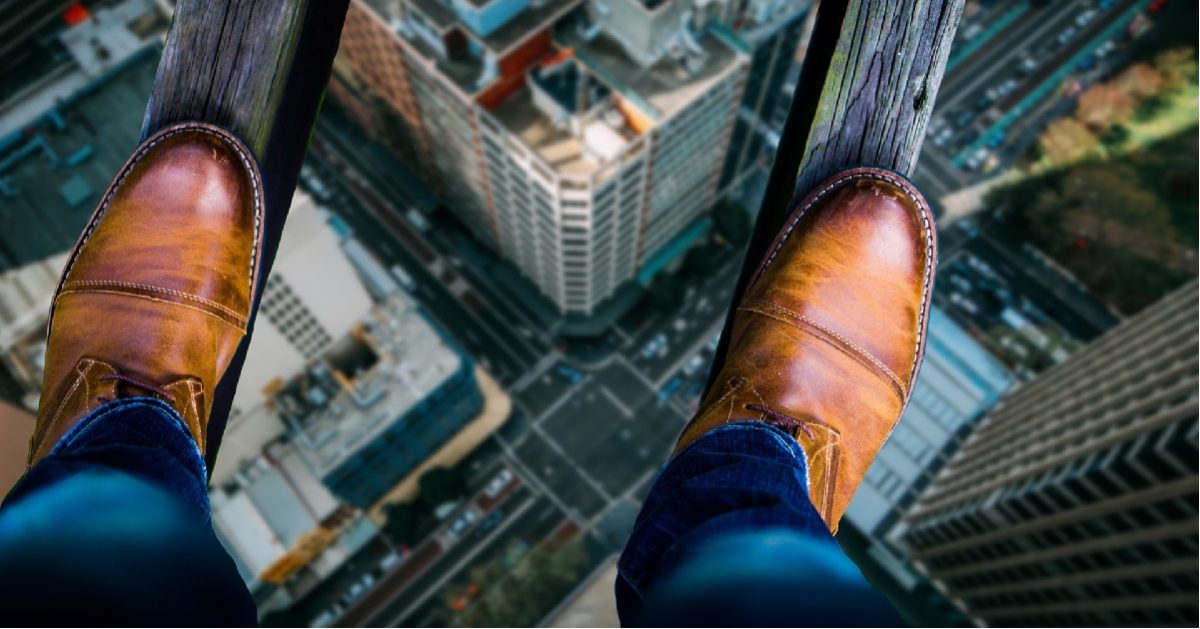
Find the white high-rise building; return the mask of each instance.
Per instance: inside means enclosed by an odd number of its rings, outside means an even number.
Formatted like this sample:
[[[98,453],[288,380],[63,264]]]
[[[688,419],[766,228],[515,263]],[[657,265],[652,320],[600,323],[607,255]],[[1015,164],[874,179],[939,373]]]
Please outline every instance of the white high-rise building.
[[[794,16],[796,3],[677,0],[452,0],[355,1],[351,3],[331,90],[361,123],[407,156],[407,161],[438,189],[446,204],[481,238],[514,263],[565,314],[589,315],[629,279],[648,279],[705,232],[706,215],[714,204],[748,72],[751,47],[730,25],[748,29],[782,14]]]

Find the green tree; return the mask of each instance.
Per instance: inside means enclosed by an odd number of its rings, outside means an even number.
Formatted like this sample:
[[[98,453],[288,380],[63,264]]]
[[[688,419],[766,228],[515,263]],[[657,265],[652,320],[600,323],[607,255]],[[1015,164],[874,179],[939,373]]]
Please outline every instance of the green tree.
[[[654,279],[647,289],[647,299],[650,306],[661,311],[669,311],[677,307],[685,295],[686,288],[683,282],[676,276],[667,272],[661,272]]]
[[[472,580],[481,587],[481,595],[464,610],[461,620],[464,626],[508,627],[513,626],[535,626],[581,580],[587,567],[587,552],[579,537],[560,545],[546,544],[539,545],[519,560],[510,570],[506,571],[495,562],[472,572]]]
[[[741,206],[731,202],[722,201],[714,208],[713,213],[714,230],[724,241],[736,247],[740,247],[748,242],[752,227],[749,212]]]
[[[1194,264],[1186,264],[1187,247],[1194,247],[1195,220],[1194,179],[1178,183],[1182,195],[1173,194],[1169,174],[1195,170],[1195,130],[1165,143],[1156,144],[1142,153],[1124,155],[1111,161],[1078,163],[1055,174],[1028,179],[991,192],[984,200],[1007,237],[1030,242],[1054,258],[1092,290],[1098,298],[1126,314],[1134,314],[1195,274]]]
[[[1152,96],[1141,102],[1134,110],[1133,117],[1136,121],[1143,122],[1149,121],[1155,118],[1166,107],[1167,103],[1166,99],[1161,96]]]
[[[1119,148],[1129,139],[1129,130],[1125,127],[1121,125],[1114,125],[1101,134],[1100,139],[1105,146],[1111,148]]]
[[[399,543],[410,544],[414,542],[419,530],[420,518],[412,504],[395,502],[387,505],[384,510],[386,519],[383,530],[390,538]]]
[[[702,276],[714,270],[719,262],[719,250],[709,241],[690,249],[685,256],[682,267],[683,273],[690,276]]]
[[[467,487],[465,475],[456,468],[435,467],[426,472],[419,478],[418,483],[420,498],[429,508],[435,508],[442,504],[460,499],[466,493]]]

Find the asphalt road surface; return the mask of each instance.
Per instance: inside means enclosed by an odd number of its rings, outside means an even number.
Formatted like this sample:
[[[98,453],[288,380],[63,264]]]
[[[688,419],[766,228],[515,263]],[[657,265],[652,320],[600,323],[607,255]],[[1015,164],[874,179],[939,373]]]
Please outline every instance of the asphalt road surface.
[[[1098,45],[1097,36],[1122,17],[1130,7],[1139,4],[1139,0],[1118,0],[1106,9],[1099,9],[1097,0],[1056,0],[1035,8],[1030,2],[1014,1],[999,4],[986,15],[978,18],[982,23],[998,23],[1005,14],[1009,14],[1007,25],[994,33],[985,28],[976,36],[980,41],[957,42],[955,51],[969,48],[969,53],[959,60],[951,53],[951,66],[944,77],[927,137],[913,178],[930,198],[938,198],[984,179],[988,174],[954,165],[953,160],[986,135],[992,123],[1017,106],[1029,95],[1052,79],[1053,75],[1080,51]],[[1006,132],[1006,140],[994,150],[997,161],[994,172],[1022,155],[1034,140],[1044,118],[1031,112],[1015,122]],[[953,128],[953,138],[940,147],[933,142],[940,129]],[[1094,17],[1082,26],[1075,24],[1080,15],[1090,9],[1096,9]],[[997,94],[995,90],[1012,79],[1016,84],[1007,94]],[[959,139],[972,132],[978,139],[964,143]],[[1059,37],[1072,30],[1073,35],[1060,44]],[[959,34],[966,32],[972,22],[960,25]],[[1033,65],[1022,67],[1026,57]]]

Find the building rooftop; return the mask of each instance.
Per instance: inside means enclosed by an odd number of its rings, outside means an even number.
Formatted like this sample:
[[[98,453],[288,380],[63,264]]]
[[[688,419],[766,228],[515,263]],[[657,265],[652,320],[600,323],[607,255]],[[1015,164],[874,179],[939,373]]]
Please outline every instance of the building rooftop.
[[[642,113],[655,120],[673,115],[708,89],[728,71],[740,55],[728,39],[719,36],[711,27],[700,33],[695,39],[701,54],[689,54],[679,59],[666,56],[650,67],[644,68],[634,61],[615,40],[602,33],[588,40],[577,28],[562,28],[555,33],[564,46],[573,48],[578,59],[617,93],[637,106]]]
[[[555,36],[561,47],[553,54],[571,57],[560,70],[549,76],[537,65],[530,67],[528,83],[492,110],[497,119],[559,173],[569,175],[591,175],[619,157],[627,145],[658,120],[676,113],[707,90],[729,70],[738,57],[737,51],[707,32],[699,40],[703,53],[683,60],[667,59],[645,69],[627,56],[617,43],[602,33],[587,39],[575,26],[565,24],[556,29]],[[569,100],[575,95],[580,96],[574,104]]]
[[[441,0],[407,0],[411,6],[421,13],[443,34],[458,27],[462,34],[475,40],[483,47],[501,57],[506,55],[511,48],[521,43],[533,33],[549,27],[561,17],[581,4],[584,0],[554,0],[537,5],[527,3],[510,18],[494,29],[482,34],[470,26],[449,6]],[[520,1],[508,0],[471,0],[476,7],[505,4],[520,5]]]
[[[137,144],[144,112],[157,67],[158,45],[149,45],[106,74],[81,85],[73,95],[42,113],[35,121],[0,138],[0,244],[0,272],[59,253],[72,246],[111,179]]]
[[[569,124],[557,122],[535,104],[533,89],[527,88],[517,91],[491,112],[512,134],[518,137],[549,166],[560,173],[568,175],[590,175],[602,167],[605,161],[603,156],[618,153],[626,143],[636,138],[638,134],[628,126],[620,112],[610,106],[583,121],[576,132]]]
[[[303,375],[287,383],[274,400],[280,413],[292,426],[299,451],[318,476],[327,475],[420,403],[460,369],[463,360],[404,293],[398,293],[372,311],[358,330],[335,344],[321,361]]]
[[[0,396],[5,396],[11,402],[34,411],[37,407],[44,366],[46,326],[51,299],[67,257],[65,252],[41,261],[27,264],[18,268],[0,272],[0,372],[5,370],[18,389],[10,391],[0,390]]]
[[[605,166],[614,163],[626,146],[656,122],[681,110],[727,73],[741,54],[735,37],[712,27],[697,34],[677,34],[681,42],[648,68],[638,64],[607,31],[589,22],[579,0],[531,4],[516,0],[474,1],[478,16],[439,0],[404,0],[411,9],[406,19],[398,19],[385,0],[372,0],[372,6],[386,18],[390,16],[398,32],[445,77],[477,101],[546,163],[561,174],[582,176],[605,175]],[[507,8],[508,16],[489,20],[485,13]]]

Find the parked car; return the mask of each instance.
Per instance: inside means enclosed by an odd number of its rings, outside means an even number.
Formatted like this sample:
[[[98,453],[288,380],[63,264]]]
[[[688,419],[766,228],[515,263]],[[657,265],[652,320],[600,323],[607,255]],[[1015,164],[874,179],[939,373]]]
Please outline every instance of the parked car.
[[[393,265],[390,269],[393,276],[404,290],[410,293],[414,291],[417,285],[409,273],[400,265]]]
[[[995,100],[999,100],[1012,93],[1016,88],[1018,84],[1017,78],[1012,77],[990,88],[987,93],[989,97]]]
[[[386,572],[399,563],[403,558],[403,556],[394,552],[390,552],[379,562],[379,567],[382,572]]]
[[[643,359],[648,359],[655,356],[664,353],[667,346],[667,338],[665,333],[659,332],[644,346],[640,354]]]
[[[978,139],[979,135],[978,131],[974,129],[970,129],[960,134],[956,139],[954,145],[954,151],[956,152],[965,148]]]
[[[721,333],[717,332],[710,340],[707,346],[708,350],[715,353],[719,344]]]
[[[973,122],[977,115],[977,112],[972,110],[965,110],[955,116],[955,128],[962,128],[967,126]]]
[[[420,211],[415,208],[411,208],[406,212],[405,216],[412,225],[421,232],[428,232],[430,228],[430,224],[428,220]]]
[[[954,132],[953,128],[946,127],[939,131],[933,138],[934,145],[938,147],[943,147],[953,138]]]
[[[703,356],[699,354],[697,354],[690,359],[685,365],[682,371],[686,377],[691,377],[697,373],[706,366],[707,362]]]
[[[1077,32],[1077,29],[1073,26],[1069,26],[1061,32],[1056,39],[1057,43],[1061,45],[1064,45],[1073,39]]]
[[[497,473],[487,484],[484,489],[484,494],[489,498],[495,498],[513,479],[513,473],[508,468],[504,468]]]
[[[302,166],[300,174],[300,180],[308,190],[317,200],[322,202],[329,201],[332,197],[332,192],[324,182],[307,166]]]
[[[950,301],[971,316],[978,314],[979,310],[977,305],[971,300],[960,293],[956,292],[953,292],[950,297]]]
[[[458,537],[477,521],[478,515],[472,508],[464,512],[455,520],[451,524],[447,530],[451,537]]]
[[[480,538],[485,536],[493,530],[504,518],[504,512],[497,510],[490,513],[478,526],[473,533],[473,537]]]
[[[582,373],[576,369],[564,363],[558,363],[555,368],[556,372],[571,384],[576,384],[583,380],[584,377]]]
[[[677,376],[670,379],[658,393],[658,398],[660,402],[664,402],[670,398],[683,384],[683,379]]]
[[[974,151],[967,159],[965,162],[965,167],[969,170],[974,171],[980,169],[986,161],[990,155],[989,149],[985,146],[981,146]]]

